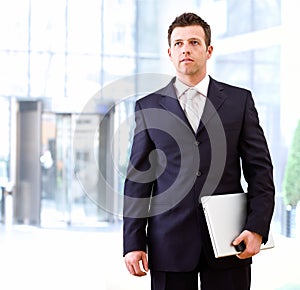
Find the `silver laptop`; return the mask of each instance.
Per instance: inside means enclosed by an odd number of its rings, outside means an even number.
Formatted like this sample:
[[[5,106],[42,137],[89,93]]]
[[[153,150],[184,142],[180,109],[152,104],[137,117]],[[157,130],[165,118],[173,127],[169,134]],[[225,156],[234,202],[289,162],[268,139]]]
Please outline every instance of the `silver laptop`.
[[[201,201],[204,211],[214,252],[216,258],[239,254],[241,251],[237,250],[232,244],[233,240],[241,233],[246,220],[247,202],[245,193],[237,193],[233,194],[215,195],[201,197]],[[262,244],[261,249],[268,249],[274,247],[274,242],[272,234],[270,232],[268,241],[266,244]]]

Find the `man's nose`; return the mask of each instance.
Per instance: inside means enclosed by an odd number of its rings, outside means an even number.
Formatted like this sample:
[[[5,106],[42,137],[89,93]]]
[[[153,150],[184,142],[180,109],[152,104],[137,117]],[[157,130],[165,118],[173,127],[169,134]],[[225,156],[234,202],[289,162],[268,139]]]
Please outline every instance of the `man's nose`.
[[[188,44],[183,44],[182,49],[182,53],[185,54],[190,54],[190,48]]]

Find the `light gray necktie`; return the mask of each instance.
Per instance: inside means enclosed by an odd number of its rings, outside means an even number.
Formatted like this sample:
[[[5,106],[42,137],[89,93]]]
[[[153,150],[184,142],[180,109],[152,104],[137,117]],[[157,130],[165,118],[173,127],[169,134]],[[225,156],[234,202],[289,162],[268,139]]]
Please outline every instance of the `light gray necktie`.
[[[186,98],[184,108],[184,110],[189,121],[195,133],[197,131],[202,113],[203,109],[203,105],[201,109],[199,105],[200,99],[196,100],[196,98],[200,98],[202,97],[199,92],[192,88],[188,89],[186,93],[185,92]]]

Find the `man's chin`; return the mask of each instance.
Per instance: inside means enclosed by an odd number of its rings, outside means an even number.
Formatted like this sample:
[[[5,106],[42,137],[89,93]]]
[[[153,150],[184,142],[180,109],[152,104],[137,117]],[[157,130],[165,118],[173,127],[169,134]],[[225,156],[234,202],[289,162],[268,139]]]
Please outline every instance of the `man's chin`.
[[[186,69],[180,69],[179,72],[181,75],[186,76],[190,76],[195,75],[196,71],[194,69],[188,68],[184,68]]]

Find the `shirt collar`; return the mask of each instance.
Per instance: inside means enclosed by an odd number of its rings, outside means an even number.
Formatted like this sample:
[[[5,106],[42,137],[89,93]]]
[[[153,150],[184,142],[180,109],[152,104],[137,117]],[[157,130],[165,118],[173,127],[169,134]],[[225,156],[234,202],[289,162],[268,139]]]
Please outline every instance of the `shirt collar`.
[[[198,83],[195,87],[196,90],[200,92],[203,96],[207,97],[209,84],[210,79],[208,75],[206,75],[203,80]]]
[[[206,97],[207,97],[209,83],[210,79],[208,75],[206,73],[206,76],[197,84],[193,87],[199,92]],[[187,85],[180,80],[176,77],[176,79],[174,83],[174,86],[176,90],[178,98],[179,98],[191,87]]]

